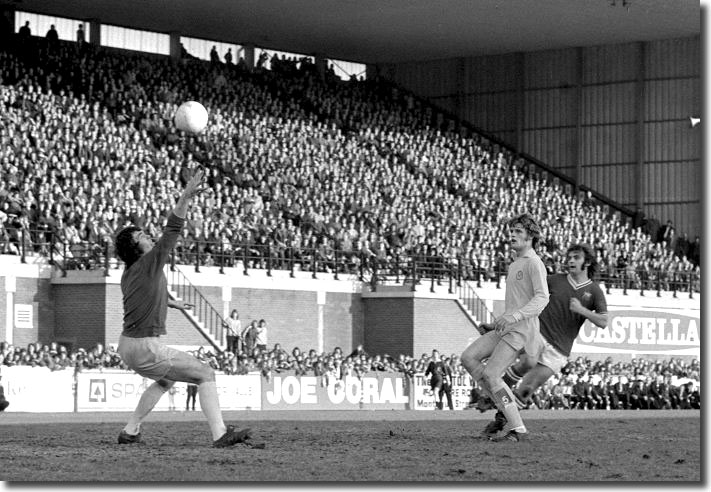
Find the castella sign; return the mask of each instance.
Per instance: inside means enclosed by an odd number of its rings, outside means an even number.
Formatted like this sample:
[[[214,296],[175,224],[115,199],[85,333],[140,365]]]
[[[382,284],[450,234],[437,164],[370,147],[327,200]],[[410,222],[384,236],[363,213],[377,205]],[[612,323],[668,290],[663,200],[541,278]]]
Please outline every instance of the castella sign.
[[[608,324],[606,328],[600,328],[587,321],[580,330],[573,349],[573,353],[623,353],[683,355],[699,355],[700,347],[699,318],[669,312],[655,311],[609,311],[608,316]]]

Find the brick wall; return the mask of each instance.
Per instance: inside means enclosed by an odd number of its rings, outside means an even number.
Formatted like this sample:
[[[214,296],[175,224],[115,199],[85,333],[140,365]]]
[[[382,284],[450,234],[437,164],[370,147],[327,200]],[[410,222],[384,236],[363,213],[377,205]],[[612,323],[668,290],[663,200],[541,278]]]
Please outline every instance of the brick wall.
[[[252,320],[266,319],[267,325],[267,339],[269,349],[277,342],[288,351],[297,346],[304,350],[318,347],[318,308],[316,291],[298,291],[255,289],[233,288],[230,309],[238,309],[243,328]]]
[[[54,312],[52,304],[50,280],[41,278],[16,278],[16,291],[13,297],[14,304],[24,304],[32,306],[33,328],[13,328],[13,341],[15,345],[25,346],[30,343],[38,341],[42,343],[48,343],[53,340],[54,320]],[[3,327],[6,314],[5,300],[7,296],[3,294],[2,303],[2,321]]]
[[[458,357],[469,342],[469,338],[479,335],[473,324],[461,309],[455,300],[443,299],[416,298],[414,304],[413,346],[415,355],[419,356],[423,353],[429,353],[436,348],[440,353],[450,355],[455,353]]]
[[[54,333],[54,328],[56,323],[55,319],[54,300],[53,287],[50,279],[25,279],[32,285],[36,286],[36,292],[29,290],[28,294],[35,300],[36,308],[35,312],[38,329],[39,340],[49,342],[53,341]]]
[[[382,298],[372,297],[363,299],[364,309],[364,348],[368,353],[396,355],[400,354],[413,355],[413,333],[412,329],[414,321],[414,298]]]
[[[55,338],[71,344],[75,347],[92,347],[97,341],[105,344],[117,342],[122,329],[123,312],[120,286],[116,284],[56,284],[52,287],[56,306],[54,313],[56,320]],[[252,320],[266,319],[268,328],[268,343],[271,348],[277,342],[290,351],[295,345],[307,350],[318,347],[318,313],[317,294],[312,291],[296,291],[234,288],[229,309],[237,308],[244,327]],[[352,294],[328,293],[323,311],[324,321],[324,349],[329,350],[337,345],[348,351],[362,341],[362,306],[358,295]],[[164,340],[166,344],[189,345],[204,345],[208,343],[180,311],[169,309],[167,319],[167,334]],[[219,313],[223,313],[222,287],[202,287],[200,291]]]
[[[323,321],[323,349],[329,351],[338,345],[347,353],[361,342],[370,353],[406,354],[418,356],[435,348],[446,354],[460,353],[476,335],[473,327],[454,299],[435,298],[428,292],[420,292],[414,298],[409,288],[383,289],[376,292],[353,293],[353,285],[331,283],[327,280],[302,279],[267,282],[251,276],[246,282],[233,284],[230,303],[223,302],[223,277],[215,277],[214,284],[202,285],[199,289],[220,313],[237,308],[245,325],[252,319],[265,318],[268,323],[269,346],[279,343],[289,351],[296,345],[303,350],[319,347],[319,321]],[[101,272],[75,272],[67,278],[61,277],[50,278],[32,266],[11,262],[10,266],[0,265],[0,271],[17,279],[11,302],[33,306],[34,327],[30,329],[16,328],[12,330],[14,343],[21,346],[38,340],[42,343],[57,341],[73,347],[91,347],[98,342],[106,344],[117,342],[122,328],[122,298],[116,276],[105,278]],[[169,310],[166,343],[178,345],[207,345],[206,341],[178,310]],[[654,297],[653,307],[672,313],[700,313],[700,299],[674,298],[667,293],[660,298]],[[650,298],[612,292],[608,297],[608,306],[623,306],[638,305],[640,309],[649,307]],[[0,274],[0,340],[7,340],[6,316],[8,307],[5,277]],[[503,307],[503,290],[491,288],[478,293],[485,299],[490,299],[495,314],[500,314]],[[316,292],[318,288],[331,289],[321,295]]]
[[[122,295],[120,285],[114,284],[106,285],[106,300],[105,315],[106,343],[118,343],[119,336],[122,331],[123,321],[123,312]]]
[[[93,347],[97,343],[106,344],[106,318],[105,314],[106,300],[106,284],[53,284],[52,289],[55,319],[54,340],[68,345],[74,348],[82,347],[87,348]]]
[[[324,349],[328,351],[339,345],[344,352],[350,352],[360,344],[364,343],[364,305],[360,295],[330,292],[326,294],[324,310]]]

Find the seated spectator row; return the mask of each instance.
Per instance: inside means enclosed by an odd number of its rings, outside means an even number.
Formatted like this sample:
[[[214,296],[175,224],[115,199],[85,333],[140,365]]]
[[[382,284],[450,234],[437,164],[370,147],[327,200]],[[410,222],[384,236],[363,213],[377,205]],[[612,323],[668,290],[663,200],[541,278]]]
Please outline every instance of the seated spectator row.
[[[231,266],[240,260],[245,268],[293,268],[294,262],[306,270],[357,272],[363,267],[398,274],[415,259],[462,270],[464,279],[498,278],[510,258],[503,224],[513,216],[526,211],[539,218],[546,238],[539,252],[554,272],[569,244],[584,241],[594,246],[604,274],[615,287],[690,290],[700,287],[699,241],[680,249],[672,236],[657,242],[639,228],[633,229],[593,202],[568,195],[558,185],[545,182],[517,157],[446,119],[435,110],[382,80],[349,82],[319,77],[312,65],[283,59],[274,70],[246,71],[242,66],[220,65],[194,60],[175,61],[62,42],[49,46],[39,42],[29,48],[0,50],[0,119],[0,253],[48,255],[64,268],[96,268],[114,264],[113,237],[123,227],[133,223],[157,237],[182,185],[197,166],[207,167],[209,189],[196,200],[175,257],[178,262]],[[178,103],[191,99],[201,101],[210,111],[210,124],[204,134],[192,137],[176,130],[171,120]]]
[[[643,359],[634,359],[631,363],[620,366],[609,361],[593,364],[580,358],[564,367],[560,377],[554,376],[533,394],[531,407],[545,409],[611,410],[624,409],[700,409],[701,403],[698,361],[693,361],[687,366],[673,359],[666,362],[654,362]]]

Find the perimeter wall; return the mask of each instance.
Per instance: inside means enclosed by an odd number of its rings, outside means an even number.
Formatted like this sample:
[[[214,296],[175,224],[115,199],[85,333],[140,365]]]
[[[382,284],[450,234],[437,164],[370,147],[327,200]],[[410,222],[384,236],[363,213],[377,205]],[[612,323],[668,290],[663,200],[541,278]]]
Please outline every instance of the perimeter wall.
[[[225,318],[233,308],[239,310],[244,326],[249,320],[264,318],[268,324],[268,347],[278,343],[289,352],[294,346],[303,350],[332,351],[337,345],[348,354],[361,343],[370,354],[407,355],[419,357],[435,348],[445,355],[458,354],[478,336],[473,319],[445,282],[440,286],[418,285],[414,292],[408,287],[382,287],[374,292],[355,278],[334,280],[332,275],[325,274],[314,280],[309,272],[297,272],[294,279],[286,272],[274,272],[270,278],[264,271],[252,270],[245,276],[240,268],[226,269],[223,275],[215,268],[202,268],[199,274],[190,267],[181,267],[182,271]],[[15,256],[0,256],[0,306],[0,339],[21,346],[37,341],[44,343],[56,341],[73,348],[92,348],[96,343],[117,344],[122,327],[122,306],[120,288],[121,270],[99,271],[69,271],[66,276],[42,264],[21,264]],[[614,357],[621,360],[641,356],[657,358],[700,356],[700,338],[702,331],[699,295],[660,293],[647,291],[644,296],[633,290],[624,295],[619,289],[606,294],[610,321],[606,330],[585,323],[573,348],[573,356],[584,355],[594,358]],[[208,345],[179,311],[169,310],[166,344],[189,348]],[[490,283],[475,291],[495,316],[503,311],[504,290]]]

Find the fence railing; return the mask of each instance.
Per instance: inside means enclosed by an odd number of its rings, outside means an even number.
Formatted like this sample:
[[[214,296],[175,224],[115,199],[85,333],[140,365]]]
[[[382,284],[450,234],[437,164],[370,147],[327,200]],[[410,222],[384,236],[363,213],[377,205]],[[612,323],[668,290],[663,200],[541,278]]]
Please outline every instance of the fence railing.
[[[459,283],[456,292],[458,297],[469,311],[479,323],[491,323],[494,319],[494,315],[488,308],[485,303],[476,293],[467,281]]]
[[[315,279],[317,274],[330,273],[337,281],[340,275],[355,275],[362,281],[375,285],[390,282],[417,284],[427,280],[433,290],[436,285],[448,284],[450,294],[465,281],[475,282],[479,288],[483,282],[494,282],[499,289],[506,274],[506,263],[499,257],[488,255],[472,258],[422,254],[376,255],[363,251],[280,246],[272,243],[227,244],[215,242],[192,240],[188,243],[179,242],[173,252],[174,264],[192,265],[197,273],[205,266],[218,267],[221,274],[228,268],[240,268],[246,276],[252,269],[265,270],[269,277],[274,270],[288,271],[293,278],[296,271],[309,272]],[[81,269],[89,270],[104,269],[107,275],[110,268],[118,268],[121,264],[109,242],[97,243],[83,242],[71,244],[59,242],[50,232],[19,230],[13,237],[0,240],[0,254],[17,254],[25,263],[27,255],[43,255],[63,271]],[[673,292],[674,297],[685,293],[691,297],[700,291],[700,275],[695,270],[684,271],[644,268],[613,268],[600,273],[597,279],[605,285],[609,294],[610,289],[622,289],[624,294],[635,289],[643,295],[650,293]]]
[[[177,296],[181,301],[192,305],[192,311],[194,315],[203,325],[203,330],[211,337],[205,337],[215,348],[220,354],[223,350],[223,342],[225,339],[225,320],[214,307],[205,297],[198,288],[193,285],[181,271],[177,267],[172,257],[168,271],[168,285],[171,290],[175,292]]]

